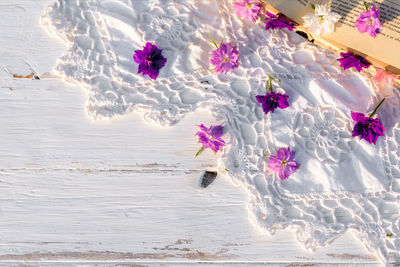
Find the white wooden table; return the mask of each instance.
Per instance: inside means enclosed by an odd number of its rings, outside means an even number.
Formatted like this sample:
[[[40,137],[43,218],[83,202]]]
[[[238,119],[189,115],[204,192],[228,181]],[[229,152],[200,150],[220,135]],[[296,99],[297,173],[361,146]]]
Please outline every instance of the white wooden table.
[[[293,231],[282,231],[271,237],[262,233],[248,219],[246,192],[225,178],[219,178],[206,189],[199,188],[199,178],[205,169],[215,169],[218,157],[207,151],[195,160],[193,156],[198,148],[194,125],[201,123],[209,124],[213,122],[212,116],[206,111],[191,114],[174,127],[162,128],[144,123],[141,114],[134,114],[110,120],[92,121],[86,114],[86,92],[79,86],[69,84],[59,79],[13,79],[12,74],[28,75],[32,69],[40,75],[53,70],[57,59],[68,48],[62,41],[49,35],[40,25],[40,17],[44,9],[53,0],[1,0],[0,8],[0,265],[10,266],[23,264],[45,266],[98,263],[116,265],[158,266],[166,263],[175,266],[184,266],[205,263],[234,266],[256,266],[265,264],[279,266],[344,265],[371,266],[380,265],[375,255],[368,252],[350,232],[340,238],[330,246],[315,252],[305,251],[297,242]]]

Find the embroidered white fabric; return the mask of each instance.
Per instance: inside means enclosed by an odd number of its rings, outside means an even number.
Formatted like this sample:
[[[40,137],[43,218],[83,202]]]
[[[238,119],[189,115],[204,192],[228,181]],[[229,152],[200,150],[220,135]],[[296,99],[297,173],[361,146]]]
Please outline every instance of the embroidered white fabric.
[[[314,249],[328,244],[346,231],[353,230],[369,250],[376,251],[384,263],[400,261],[400,218],[399,213],[400,191],[400,124],[400,94],[395,90],[378,112],[387,129],[385,137],[381,137],[375,146],[351,137],[353,123],[349,111],[370,112],[383,95],[365,74],[340,69],[335,55],[304,40],[295,34],[284,30],[264,30],[261,22],[254,24],[236,18],[229,0],[101,0],[57,0],[44,14],[42,22],[50,31],[61,37],[72,46],[59,60],[57,71],[67,80],[83,84],[89,93],[88,112],[93,118],[110,117],[134,111],[143,111],[145,119],[163,125],[176,123],[187,113],[200,108],[209,108],[226,128],[225,139],[231,138],[220,159],[220,171],[245,187],[251,196],[249,208],[256,224],[272,234],[279,229],[295,227],[299,241],[307,248]],[[211,71],[208,61],[210,51],[214,49],[208,38],[210,32],[215,40],[231,41],[239,47],[241,67],[227,74],[217,75]],[[134,51],[142,48],[146,41],[154,42],[162,49],[167,61],[156,82],[137,74],[137,66],[132,59]],[[295,150],[301,169],[284,182],[266,169],[267,156],[278,148],[288,146]],[[285,91],[289,96],[290,108],[265,115],[255,96],[264,93],[267,71],[281,79],[278,90]]]

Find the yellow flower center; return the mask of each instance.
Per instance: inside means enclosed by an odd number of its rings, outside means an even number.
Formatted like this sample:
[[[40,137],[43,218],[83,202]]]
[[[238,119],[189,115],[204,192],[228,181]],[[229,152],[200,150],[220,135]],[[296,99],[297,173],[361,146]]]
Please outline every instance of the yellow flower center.
[[[251,9],[252,8],[252,4],[250,3],[249,2],[246,6],[247,9]]]
[[[323,15],[319,15],[319,23],[323,23],[325,21],[325,17]]]

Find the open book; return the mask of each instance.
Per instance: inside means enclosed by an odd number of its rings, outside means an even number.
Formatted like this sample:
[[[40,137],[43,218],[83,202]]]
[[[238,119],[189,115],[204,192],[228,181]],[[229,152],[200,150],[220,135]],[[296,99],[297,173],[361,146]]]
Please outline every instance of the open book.
[[[303,28],[307,33],[315,42],[337,53],[341,49],[356,53],[366,58],[375,66],[384,68],[396,74],[400,74],[400,0],[377,0],[372,2],[371,0],[364,1],[358,0],[331,0],[331,10],[341,15],[341,19],[335,25],[335,32],[331,35],[325,35],[320,37],[312,35]],[[319,4],[323,1],[313,0],[263,0],[266,8],[269,12],[274,13],[280,12],[295,22],[301,25],[303,24],[302,16],[308,13],[314,13],[311,4]],[[361,34],[354,26],[355,21],[362,11],[365,11],[364,6],[365,1],[370,7],[374,2],[380,7],[380,14],[379,18],[383,26],[382,30],[376,37],[372,37],[367,33]]]

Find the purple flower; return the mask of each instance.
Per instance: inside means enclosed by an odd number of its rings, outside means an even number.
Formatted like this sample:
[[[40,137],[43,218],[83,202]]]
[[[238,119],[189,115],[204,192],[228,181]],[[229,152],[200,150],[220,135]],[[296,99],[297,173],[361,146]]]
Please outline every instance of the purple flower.
[[[376,144],[377,141],[379,136],[385,136],[384,131],[386,130],[384,126],[383,126],[378,118],[374,119],[375,118],[366,117],[364,114],[355,112],[351,112],[351,116],[353,120],[357,122],[354,127],[353,130],[352,135],[353,137],[358,136],[360,136],[360,140],[363,139],[372,144],[372,143]]]
[[[354,126],[352,136],[360,136],[360,140],[364,138],[367,142],[376,144],[379,136],[384,136],[385,127],[383,126],[378,118],[374,119],[373,117],[376,113],[379,108],[385,100],[385,98],[383,98],[367,118],[363,113],[351,112],[351,116],[353,120],[357,122]]]
[[[215,72],[220,73],[226,73],[231,70],[238,68],[239,64],[238,60],[239,58],[239,53],[236,47],[229,43],[223,44],[225,43],[221,43],[221,45],[215,50],[211,51],[210,65],[211,64],[215,66]]]
[[[233,7],[236,12],[237,16],[241,17],[242,18],[247,19],[253,22],[255,22],[260,14],[263,8],[263,7],[259,1],[260,0],[246,0],[238,1],[238,0],[233,2]]]
[[[265,86],[267,90],[267,94],[263,96],[264,95],[258,95],[256,96],[256,100],[260,103],[262,103],[262,107],[265,114],[267,114],[271,111],[273,113],[276,108],[280,108],[282,109],[286,108],[290,105],[289,104],[288,100],[289,96],[285,94],[272,92],[274,91],[273,90],[272,81],[280,82],[280,79],[276,77],[271,76],[269,72],[268,73],[268,79],[265,85]]]
[[[204,149],[209,148],[215,152],[222,151],[222,147],[225,146],[225,142],[220,138],[223,134],[224,127],[221,125],[214,126],[210,126],[210,128],[208,128],[202,124],[197,126],[201,129],[195,135],[199,136],[199,141],[202,145],[202,146],[198,152],[197,151],[196,158]]]
[[[269,158],[268,165],[268,169],[274,172],[278,172],[278,175],[281,180],[286,180],[293,173],[300,168],[300,164],[299,163],[295,161],[295,151],[290,151],[290,147],[286,148],[279,148],[276,153],[275,155],[271,155]]]
[[[294,24],[283,17],[281,16],[277,16],[271,13],[268,12],[266,13],[267,17],[265,18],[266,22],[265,28],[266,30],[271,29],[279,28],[280,29],[286,28],[290,31],[292,31],[293,30],[295,25]]]
[[[357,55],[355,55],[350,52],[344,53],[346,52],[341,52],[340,55],[343,58],[339,58],[338,61],[340,62],[340,66],[344,68],[342,69],[347,69],[353,67],[359,72],[363,69],[361,68],[367,68],[371,65],[370,64],[364,57]]]
[[[138,73],[142,73],[142,75],[148,75],[151,79],[156,79],[159,73],[159,71],[165,64],[167,60],[166,58],[162,56],[162,49],[160,49],[155,45],[149,42],[148,41],[142,50],[135,50],[135,54],[133,56],[134,61],[139,64]]]
[[[271,111],[273,113],[276,108],[280,108],[283,109],[289,107],[289,103],[288,100],[289,96],[285,94],[272,92],[268,92],[265,96],[259,95],[256,96],[257,102],[262,103],[262,107],[265,114],[267,114]]]
[[[368,32],[372,37],[376,37],[377,35],[380,31],[382,27],[382,25],[378,17],[379,17],[379,8],[375,5],[368,9],[368,8],[365,4],[367,11],[361,12],[360,16],[356,19],[355,26],[361,34],[362,33]]]

